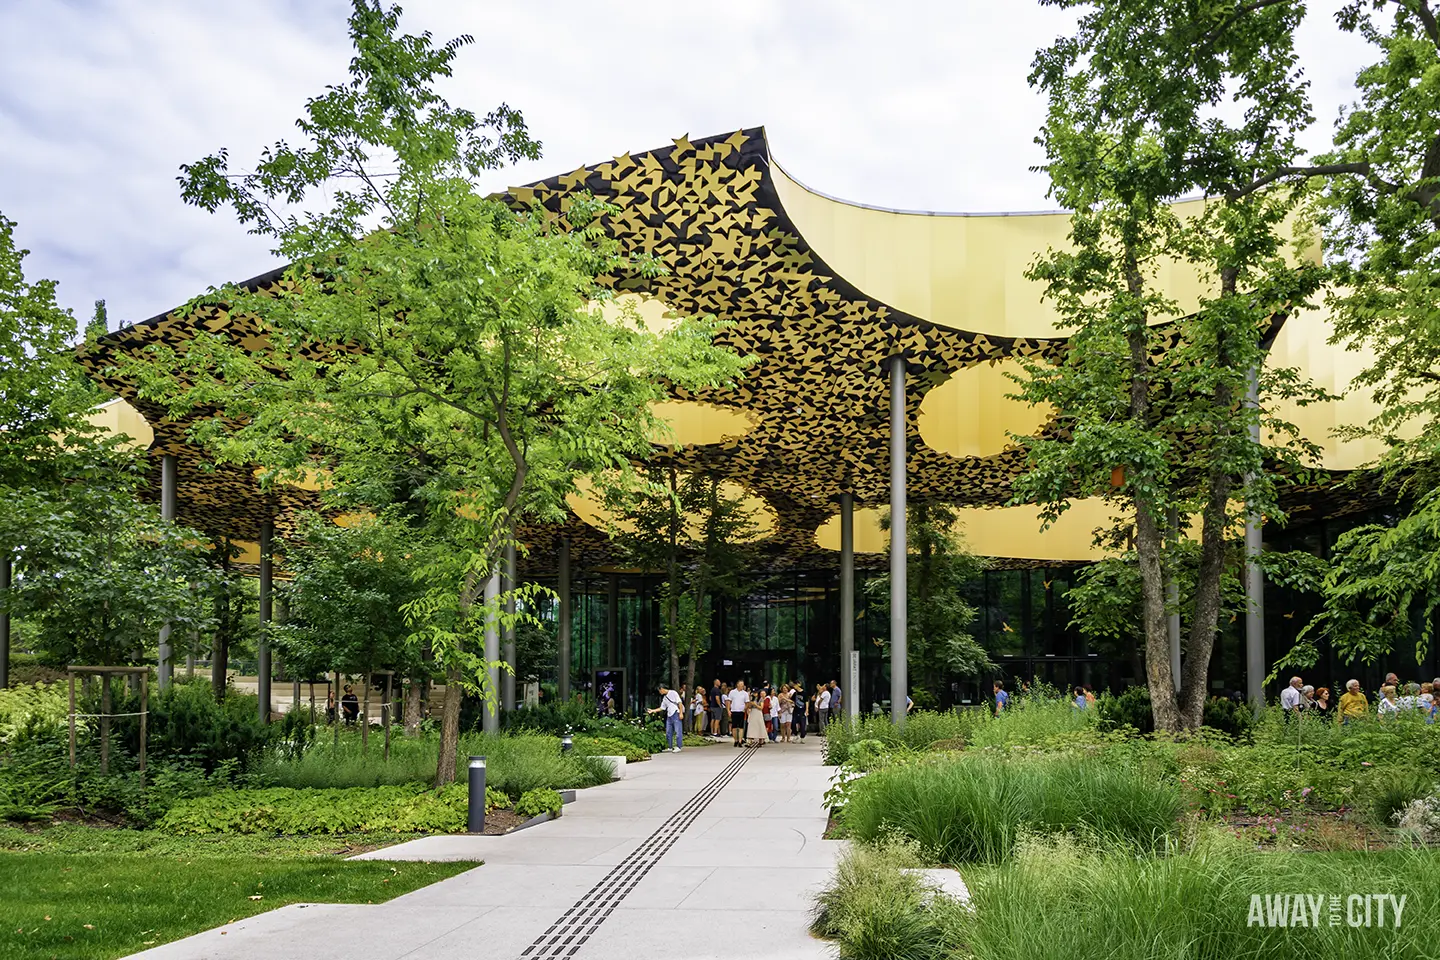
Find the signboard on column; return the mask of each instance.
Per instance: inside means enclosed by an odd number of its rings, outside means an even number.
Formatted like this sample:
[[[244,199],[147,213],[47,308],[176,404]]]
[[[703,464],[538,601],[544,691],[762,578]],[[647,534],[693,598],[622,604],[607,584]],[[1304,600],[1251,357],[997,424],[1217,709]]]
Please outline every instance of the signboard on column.
[[[842,693],[842,702],[847,717],[858,717],[859,692],[858,683],[860,657],[859,650],[850,652],[850,660],[848,666],[848,674]]]

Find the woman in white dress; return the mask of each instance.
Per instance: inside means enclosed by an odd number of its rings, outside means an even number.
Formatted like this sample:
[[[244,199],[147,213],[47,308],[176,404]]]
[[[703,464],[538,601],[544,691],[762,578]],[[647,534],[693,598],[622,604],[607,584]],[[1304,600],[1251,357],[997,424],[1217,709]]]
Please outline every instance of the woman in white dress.
[[[751,698],[746,705],[746,726],[745,737],[747,746],[759,747],[765,744],[767,737],[763,707],[760,702]]]
[[[788,685],[781,685],[779,693],[780,712],[779,717],[781,742],[787,743],[791,742],[791,737],[794,707],[795,706],[791,690]]]

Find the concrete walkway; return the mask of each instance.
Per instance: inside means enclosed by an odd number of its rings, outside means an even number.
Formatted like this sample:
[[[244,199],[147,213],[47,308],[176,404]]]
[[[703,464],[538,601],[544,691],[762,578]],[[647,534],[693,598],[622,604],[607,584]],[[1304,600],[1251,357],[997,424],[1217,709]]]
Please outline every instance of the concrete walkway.
[[[769,960],[812,960],[834,956],[831,948],[806,932],[815,892],[829,879],[842,843],[820,839],[827,823],[821,800],[830,771],[820,763],[819,742],[814,737],[801,744],[771,744],[757,750],[736,750],[727,744],[692,749],[628,766],[626,780],[582,791],[560,819],[504,837],[435,836],[362,855],[378,860],[484,860],[483,866],[380,905],[292,905],[135,955],[146,960],[432,960],[481,957],[505,960],[640,958],[659,956],[722,960],[737,936]]]

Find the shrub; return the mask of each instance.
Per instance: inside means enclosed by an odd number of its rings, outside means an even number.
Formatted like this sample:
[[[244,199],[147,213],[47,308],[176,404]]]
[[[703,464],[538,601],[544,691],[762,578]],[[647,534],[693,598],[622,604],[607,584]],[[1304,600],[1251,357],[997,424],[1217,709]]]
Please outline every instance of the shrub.
[[[464,784],[453,784],[437,792],[413,786],[389,786],[369,788],[306,790],[279,788],[256,790],[228,790],[176,803],[157,825],[161,830],[184,835],[229,833],[294,835],[303,834],[338,834],[374,831],[400,833],[454,833],[464,830],[467,817],[467,792]]]
[[[502,792],[487,786],[485,793],[485,808],[487,813],[492,810],[497,809],[506,809],[510,808],[512,801],[508,795]]]
[[[1206,700],[1203,709],[1202,724],[1207,727],[1222,732],[1238,739],[1248,736],[1254,721],[1253,708],[1249,705],[1224,697],[1211,697]]]
[[[1427,854],[1403,851],[1357,854],[1256,853],[1241,841],[1215,839],[1192,850],[1161,858],[1139,858],[1073,843],[1038,841],[1022,844],[1013,862],[1000,869],[967,873],[974,909],[959,916],[967,955],[996,960],[1091,960],[1148,960],[1160,956],[1205,958],[1244,957],[1253,960],[1290,960],[1296,956],[1418,958],[1434,956],[1433,931],[1423,920],[1411,924],[1411,912],[1440,899],[1440,883]],[[1279,928],[1249,923],[1251,898],[1301,893],[1367,892],[1408,895],[1409,906],[1399,929],[1330,924],[1329,904],[1322,905],[1319,925]]]
[[[940,755],[871,773],[854,786],[843,816],[848,835],[871,844],[892,834],[915,840],[926,855],[944,863],[977,862],[998,863],[1009,857],[1023,828],[1049,833],[1073,832],[1093,835],[1136,850],[1155,850],[1175,831],[1182,805],[1178,790],[1172,785],[1152,782],[1130,767],[1068,759],[1036,759],[1012,762],[981,757]]]
[[[825,763],[837,765],[846,762],[854,745],[863,740],[877,741],[888,748],[907,747],[912,750],[923,750],[935,741],[965,739],[983,715],[981,711],[951,712],[917,711],[907,717],[903,728],[897,729],[888,716],[870,716],[858,718],[855,722],[834,721],[828,727],[825,745]]]
[[[592,756],[624,756],[628,762],[637,762],[647,760],[651,757],[648,752],[627,741],[606,737],[578,736],[573,738],[573,748],[581,754]]]
[[[19,684],[0,691],[0,745],[12,743],[23,731],[30,737],[48,735],[68,735],[68,688],[59,683]]]
[[[1097,698],[1096,709],[1102,729],[1114,730],[1129,727],[1141,733],[1148,733],[1155,730],[1149,690],[1145,685],[1136,685],[1128,688],[1118,696],[1105,693]]]
[[[1436,791],[1436,778],[1427,771],[1404,766],[1373,769],[1357,786],[1356,808],[1358,813],[1373,826],[1382,828],[1395,826],[1402,815],[1412,803],[1429,797]]]
[[[962,945],[960,920],[965,907],[953,901],[935,896],[916,874],[903,872],[902,867],[919,862],[903,845],[892,845],[880,850],[853,846],[839,861],[833,882],[819,894],[811,930],[815,935],[836,941],[840,960],[872,960],[889,957],[898,960],[935,960],[958,954]]]
[[[563,802],[559,793],[550,789],[541,788],[531,790],[522,795],[515,806],[515,813],[519,816],[527,819],[546,813],[557,815],[561,812]]]

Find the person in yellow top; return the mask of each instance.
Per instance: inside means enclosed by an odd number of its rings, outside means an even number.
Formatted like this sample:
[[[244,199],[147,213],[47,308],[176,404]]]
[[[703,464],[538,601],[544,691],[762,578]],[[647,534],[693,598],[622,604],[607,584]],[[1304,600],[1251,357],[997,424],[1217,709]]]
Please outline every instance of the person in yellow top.
[[[1340,722],[1344,724],[1368,714],[1368,700],[1360,688],[1359,680],[1352,679],[1347,682],[1346,692],[1340,696],[1338,713]]]

